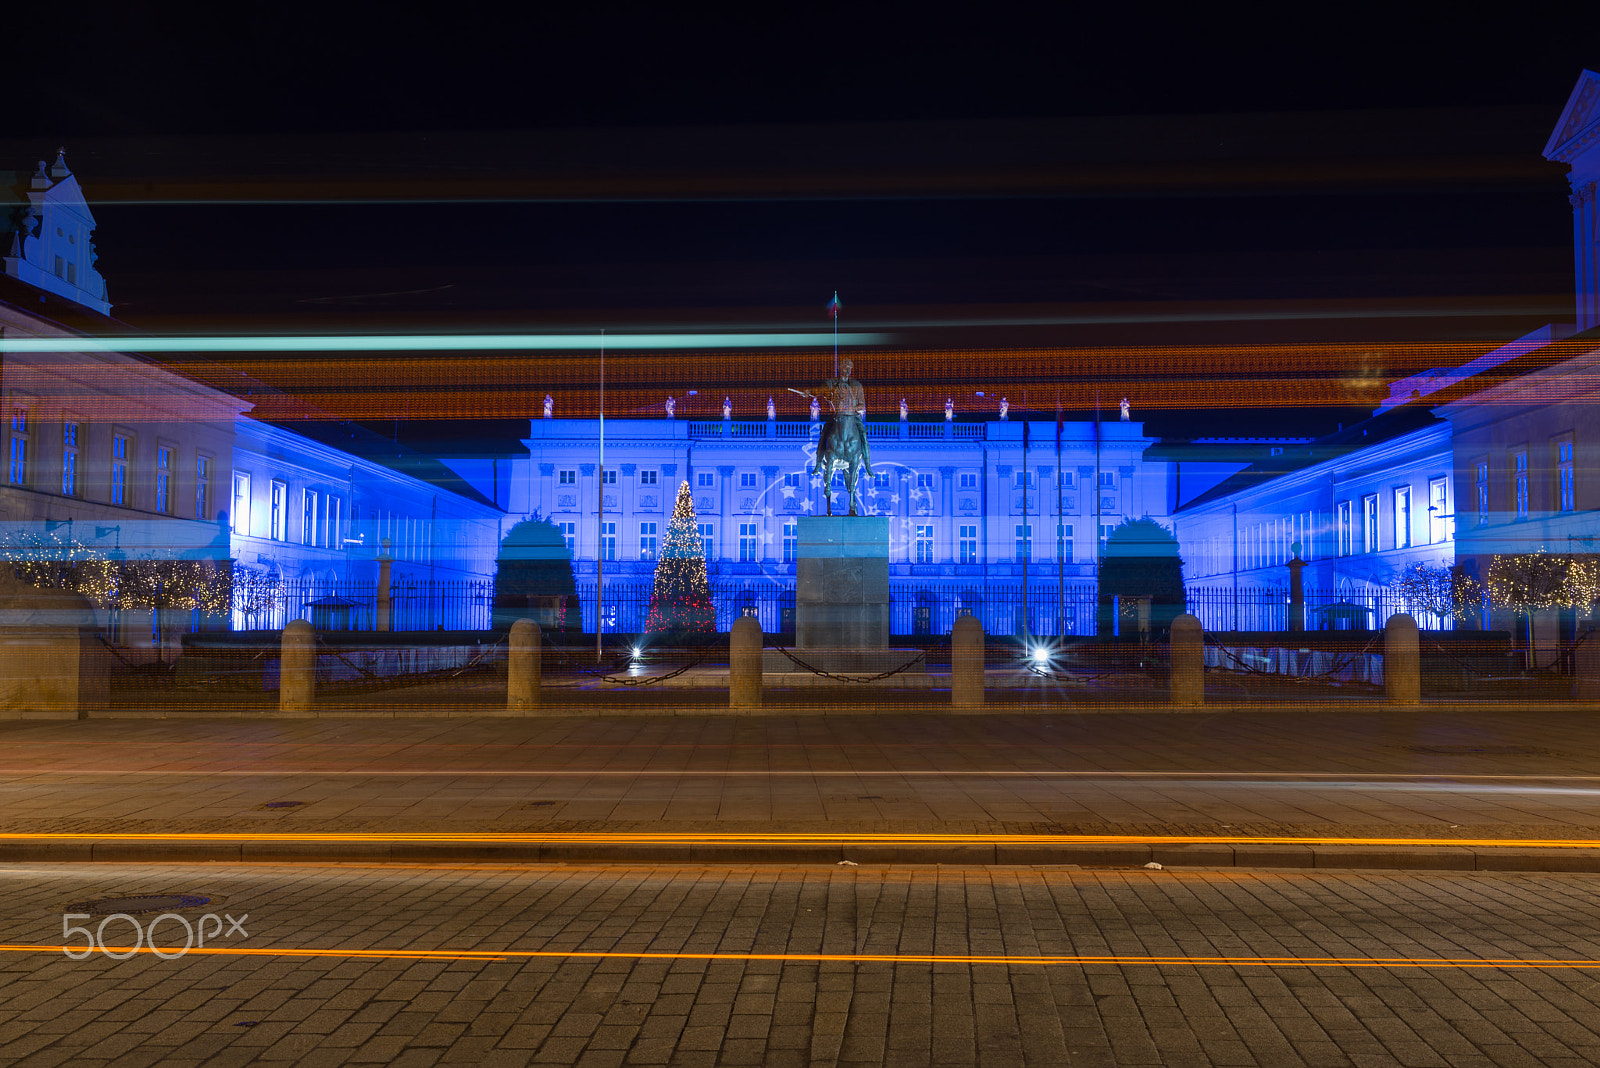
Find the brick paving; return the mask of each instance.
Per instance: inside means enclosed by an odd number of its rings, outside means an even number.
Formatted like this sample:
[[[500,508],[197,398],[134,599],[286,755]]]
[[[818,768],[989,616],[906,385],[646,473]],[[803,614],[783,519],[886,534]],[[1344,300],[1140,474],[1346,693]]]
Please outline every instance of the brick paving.
[[[0,832],[225,832],[812,831],[1123,834],[1184,833],[1390,835],[1427,837],[1600,838],[1600,718],[1577,712],[1424,711],[1375,713],[1307,708],[1294,713],[894,715],[467,718],[448,720],[146,720],[0,723]]]
[[[63,909],[96,896],[164,892],[212,893],[217,911],[246,915],[250,949],[612,951],[623,957],[453,960],[258,955],[68,960],[58,952],[0,951],[0,1062],[17,1065],[470,1064],[691,1065],[1164,1065],[1379,1066],[1585,1065],[1600,1062],[1600,972],[1557,968],[1146,963],[937,963],[881,961],[642,959],[634,953],[1100,956],[1592,960],[1600,953],[1600,875],[1092,870],[1033,867],[740,867],[322,868],[75,865],[0,867],[0,937],[6,945],[59,945]]]

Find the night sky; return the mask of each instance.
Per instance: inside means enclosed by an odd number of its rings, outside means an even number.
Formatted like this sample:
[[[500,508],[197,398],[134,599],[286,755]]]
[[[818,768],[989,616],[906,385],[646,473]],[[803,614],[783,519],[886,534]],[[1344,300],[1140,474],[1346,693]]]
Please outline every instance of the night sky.
[[[1096,350],[1203,347],[1224,371],[1228,346],[1347,346],[1349,375],[1374,359],[1390,375],[1433,365],[1442,350],[1467,356],[1571,313],[1570,218],[1562,169],[1538,155],[1581,68],[1600,68],[1600,19],[1448,4],[1289,10],[1251,20],[1122,5],[1119,12],[1053,6],[734,9],[545,5],[509,23],[488,7],[372,6],[359,15],[314,8],[208,9],[204,18],[152,17],[135,5],[106,6],[95,18],[39,30],[9,56],[5,165],[24,168],[63,144],[97,211],[100,260],[119,317],[143,330],[252,331],[825,327],[821,305],[838,289],[851,327],[890,324],[902,348],[931,353],[938,383],[867,381],[867,387],[931,398],[961,382],[990,386],[1003,366],[971,351],[1062,351],[999,386],[1067,394],[1066,407],[1081,407],[1090,385],[1140,395]],[[1172,434],[1314,432],[1349,412],[1255,400],[1243,389],[1196,407],[1143,411],[1152,430]],[[415,423],[414,440],[504,435],[514,422]],[[407,388],[427,390],[454,374],[449,359],[394,367]],[[733,361],[755,394],[786,383],[786,367]]]

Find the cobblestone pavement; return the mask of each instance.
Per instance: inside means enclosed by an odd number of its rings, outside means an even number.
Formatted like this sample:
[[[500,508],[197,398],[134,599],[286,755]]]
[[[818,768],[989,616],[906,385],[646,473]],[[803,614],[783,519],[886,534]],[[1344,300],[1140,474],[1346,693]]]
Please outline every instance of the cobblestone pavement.
[[[1315,832],[1457,837],[1600,837],[1600,717],[1578,712],[1353,713],[1311,708],[1291,715],[1259,713],[939,716],[919,715],[393,720],[158,720],[0,723],[0,832],[656,831],[823,831],[1257,834]]]
[[[1528,965],[1358,964],[1375,958],[1594,962],[1600,945],[1600,877],[1575,875],[1189,872],[1039,868],[620,867],[426,868],[150,867],[0,867],[0,1063],[21,1065],[470,1064],[834,1065],[841,1064],[1415,1066],[1588,1065],[1600,1062],[1600,971]],[[58,949],[19,951],[19,945],[60,946],[64,910],[93,898],[137,893],[208,893],[212,910],[243,918],[248,935],[210,943],[280,954],[68,959]],[[426,951],[500,951],[501,959],[416,960],[403,956]],[[962,955],[1010,956],[1006,963],[884,959]],[[1124,958],[1119,962],[1028,963],[1039,956]],[[169,952],[181,944],[179,925],[167,921],[158,939]],[[112,920],[114,946],[133,942],[126,920]],[[817,953],[878,958],[818,962]],[[334,956],[292,956],[287,950],[334,951]]]

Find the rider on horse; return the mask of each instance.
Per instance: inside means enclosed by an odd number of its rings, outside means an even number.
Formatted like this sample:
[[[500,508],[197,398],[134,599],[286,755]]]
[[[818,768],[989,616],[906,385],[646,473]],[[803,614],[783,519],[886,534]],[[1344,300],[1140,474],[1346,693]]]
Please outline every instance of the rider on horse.
[[[856,493],[857,465],[864,465],[868,475],[872,474],[869,448],[863,420],[865,409],[864,391],[861,383],[851,377],[853,363],[848,358],[842,361],[839,378],[825,380],[821,395],[833,409],[821,429],[816,452],[816,470],[822,477],[827,510],[831,516],[831,477],[836,466],[844,470],[849,497],[849,515],[856,515]]]

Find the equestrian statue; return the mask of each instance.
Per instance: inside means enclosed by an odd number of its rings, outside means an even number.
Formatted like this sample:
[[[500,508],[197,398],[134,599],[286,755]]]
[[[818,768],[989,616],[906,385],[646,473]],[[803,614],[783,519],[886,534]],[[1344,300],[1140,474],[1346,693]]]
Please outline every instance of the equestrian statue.
[[[862,384],[851,377],[853,362],[846,358],[840,364],[840,377],[827,379],[818,394],[800,390],[790,390],[803,396],[826,400],[832,409],[821,429],[816,452],[815,471],[821,476],[828,516],[832,514],[832,479],[836,470],[843,470],[849,497],[849,516],[858,516],[857,479],[858,466],[864,466],[868,476],[873,474],[868,443],[863,420],[866,408]]]

